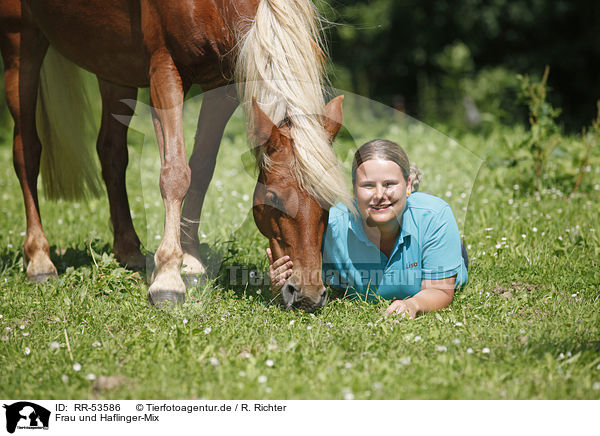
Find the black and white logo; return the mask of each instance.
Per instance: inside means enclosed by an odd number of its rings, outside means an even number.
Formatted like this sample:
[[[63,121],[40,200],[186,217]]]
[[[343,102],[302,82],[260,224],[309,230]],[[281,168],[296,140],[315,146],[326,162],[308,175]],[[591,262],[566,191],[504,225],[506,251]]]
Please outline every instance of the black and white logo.
[[[26,402],[24,401],[2,406],[6,409],[6,428],[9,433],[14,433],[16,429],[48,429],[50,416],[51,412],[43,407],[31,402]]]

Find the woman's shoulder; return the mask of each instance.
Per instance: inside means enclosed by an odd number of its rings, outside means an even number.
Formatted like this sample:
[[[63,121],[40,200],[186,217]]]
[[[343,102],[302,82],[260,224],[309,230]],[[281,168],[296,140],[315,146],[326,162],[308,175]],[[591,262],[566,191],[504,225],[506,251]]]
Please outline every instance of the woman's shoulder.
[[[424,193],[417,192],[408,196],[405,217],[410,215],[410,220],[414,226],[425,231],[433,225],[435,226],[439,224],[448,223],[456,220],[448,203],[442,199],[433,195]]]
[[[349,222],[352,211],[343,203],[339,203],[330,208],[329,212],[328,225],[331,227],[336,227],[347,226]]]
[[[410,195],[407,199],[407,207],[413,210],[418,211],[426,212],[427,211],[435,213],[450,207],[448,203],[442,199],[433,195],[425,193],[417,192]]]

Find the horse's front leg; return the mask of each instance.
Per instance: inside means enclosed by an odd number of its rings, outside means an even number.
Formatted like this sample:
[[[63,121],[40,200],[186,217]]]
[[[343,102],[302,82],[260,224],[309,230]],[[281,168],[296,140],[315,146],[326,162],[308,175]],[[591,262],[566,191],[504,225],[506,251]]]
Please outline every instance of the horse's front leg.
[[[202,207],[205,195],[213,175],[218,152],[223,133],[227,123],[238,105],[237,95],[233,86],[227,86],[206,92],[203,96],[203,100],[198,122],[193,152],[189,162],[191,170],[191,184],[184,201],[181,225],[181,243],[183,251],[183,266],[184,280],[189,284],[194,284],[200,275],[206,274],[205,268],[200,259],[199,248],[198,230]]]
[[[170,302],[178,303],[185,301],[185,286],[180,274],[182,262],[182,251],[180,243],[180,230],[181,204],[190,184],[190,169],[186,160],[182,121],[182,108],[184,95],[181,77],[169,53],[165,51],[160,51],[152,55],[150,67],[150,89],[153,117],[161,160],[160,187],[165,209],[165,220],[162,240],[155,254],[155,268],[152,282],[148,294],[151,303]]]

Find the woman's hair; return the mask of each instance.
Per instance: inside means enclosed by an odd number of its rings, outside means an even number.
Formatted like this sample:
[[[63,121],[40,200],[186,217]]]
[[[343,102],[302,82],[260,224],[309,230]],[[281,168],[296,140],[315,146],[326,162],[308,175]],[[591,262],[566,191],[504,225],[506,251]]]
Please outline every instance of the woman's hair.
[[[415,165],[410,163],[406,152],[397,144],[391,141],[382,139],[375,139],[362,145],[355,153],[352,165],[352,181],[353,187],[356,187],[356,172],[359,166],[366,161],[378,159],[391,161],[397,164],[400,168],[406,183],[411,177],[412,191],[416,192],[422,177],[422,173]]]

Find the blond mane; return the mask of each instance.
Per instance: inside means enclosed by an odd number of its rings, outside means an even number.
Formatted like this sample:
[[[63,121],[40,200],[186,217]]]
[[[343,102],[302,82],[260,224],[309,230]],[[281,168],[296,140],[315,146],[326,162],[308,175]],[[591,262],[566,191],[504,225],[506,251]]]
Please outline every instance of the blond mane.
[[[240,99],[245,111],[248,129],[252,132],[253,124],[251,102],[254,96],[262,109],[276,125],[286,118],[290,119],[295,161],[291,166],[300,187],[322,203],[332,206],[341,201],[349,204],[350,197],[342,171],[321,121],[325,106],[323,88],[325,80],[324,65],[328,58],[324,49],[321,36],[321,21],[311,0],[261,0],[255,17],[248,31],[239,38],[239,48],[235,74]],[[261,147],[252,144],[258,163],[268,162]]]

